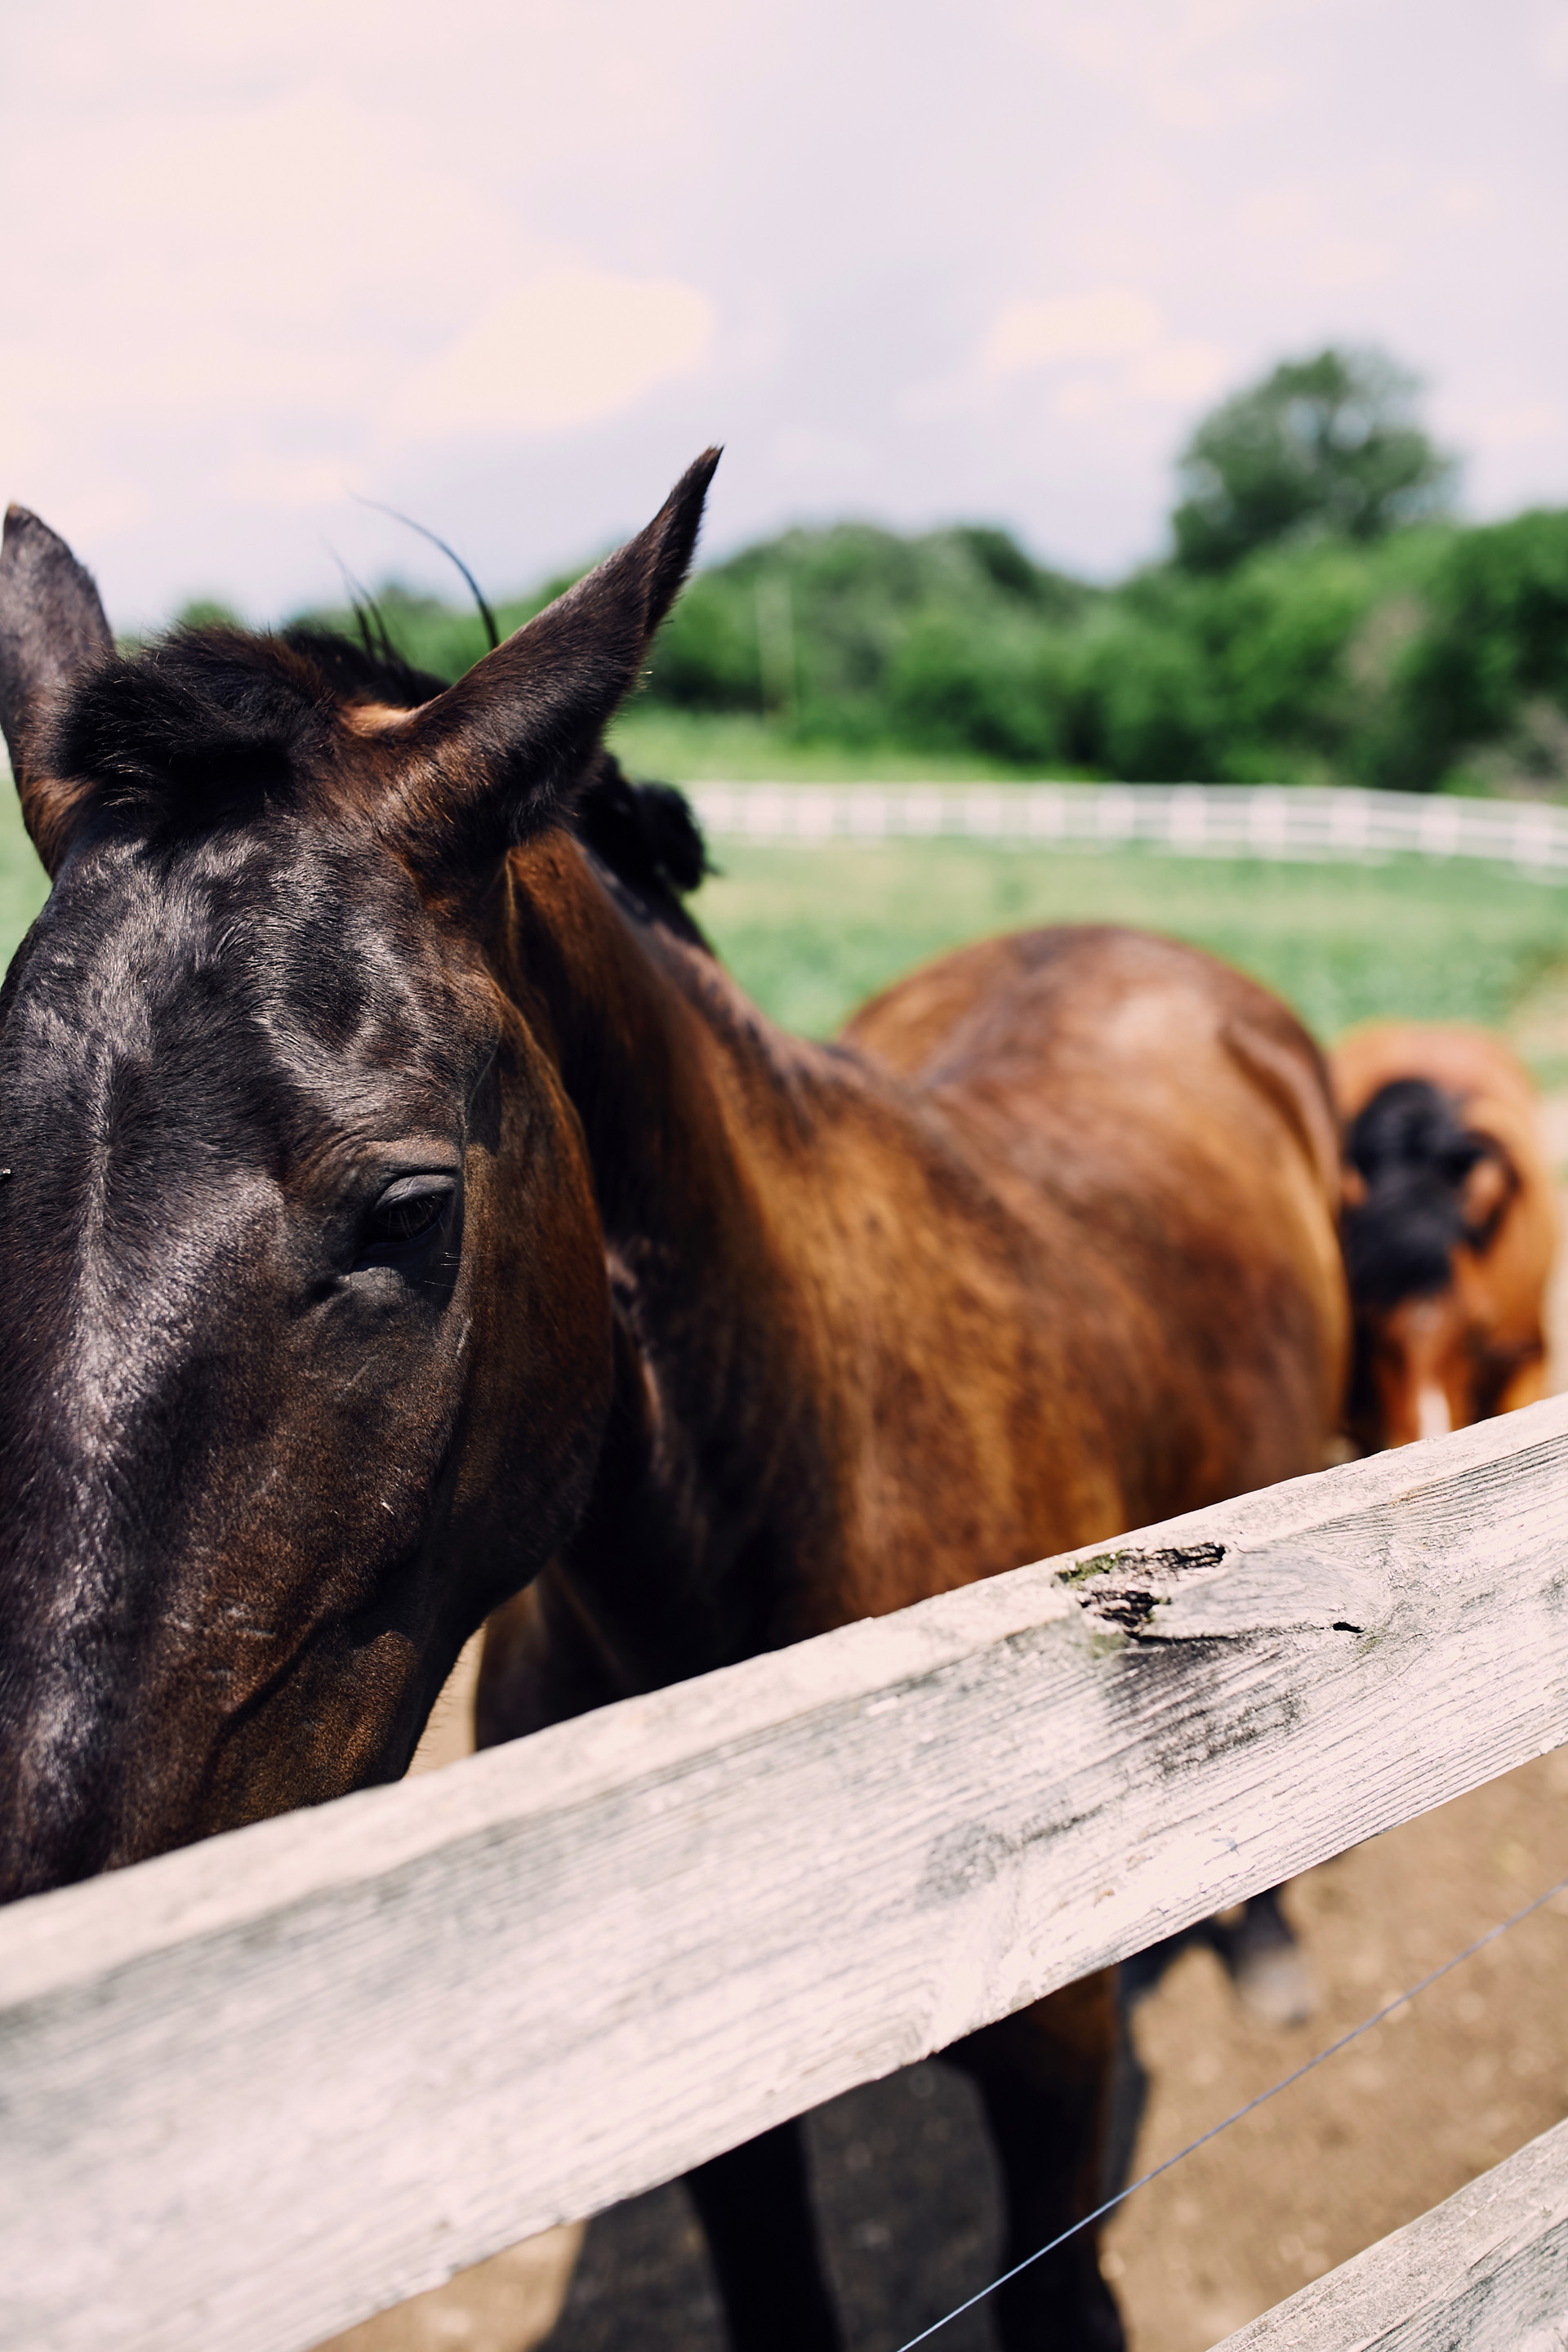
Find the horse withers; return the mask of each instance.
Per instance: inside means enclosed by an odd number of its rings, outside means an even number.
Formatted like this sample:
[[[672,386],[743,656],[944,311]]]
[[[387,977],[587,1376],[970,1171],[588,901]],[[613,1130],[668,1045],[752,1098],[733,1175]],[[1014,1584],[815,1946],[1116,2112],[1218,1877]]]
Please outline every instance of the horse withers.
[[[1558,1243],[1555,1198],[1531,1077],[1502,1041],[1478,1027],[1387,1022],[1349,1032],[1331,1055],[1331,1079],[1345,1133],[1345,1245],[1356,1328],[1349,1432],[1367,1452],[1441,1433],[1539,1400],[1547,1392],[1546,1295]]]
[[[182,632],[131,657],[115,653],[91,580],[41,522],[14,512],[0,568],[0,705],[27,823],[54,885],[0,997],[0,1891],[18,1896],[401,1773],[463,1642],[491,1613],[478,1714],[490,1742],[1318,1465],[1337,1410],[1349,1331],[1335,1225],[1338,1155],[1320,1057],[1290,1014],[1253,984],[1191,950],[1112,929],[1040,931],[963,952],[883,996],[831,1047],[784,1036],[732,986],[679,908],[694,850],[678,808],[629,792],[599,745],[690,562],[713,452],[644,531],[449,688],[310,633]],[[1111,1979],[1099,1976],[986,2029],[951,2053],[978,2079],[1005,2179],[1011,2257],[1032,2251],[1097,2201],[1118,2017]],[[692,2182],[741,2352],[837,2343],[793,2125],[700,2168]],[[1001,2298],[1008,2347],[1117,2345],[1121,2326],[1087,2231]]]

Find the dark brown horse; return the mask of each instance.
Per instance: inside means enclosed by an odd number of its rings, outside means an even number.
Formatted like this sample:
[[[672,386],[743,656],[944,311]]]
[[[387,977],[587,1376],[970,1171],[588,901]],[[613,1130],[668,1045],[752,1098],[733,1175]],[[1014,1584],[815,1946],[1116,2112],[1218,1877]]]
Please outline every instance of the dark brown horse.
[[[1318,1465],[1339,1401],[1347,1322],[1335,1233],[1336,1149],[1319,1057],[1280,1005],[1198,953],[1100,928],[1031,934],[963,953],[884,996],[831,1048],[780,1035],[723,976],[668,887],[680,821],[624,789],[597,746],[689,565],[713,457],[693,467],[649,529],[447,691],[325,639],[206,632],[118,657],[89,579],[40,522],[13,514],[0,580],[0,703],[29,828],[55,883],[0,1002],[0,1531],[4,1531],[0,1889],[19,1895],[402,1772],[464,1638],[503,1602],[484,1662],[481,1736],[492,1740]],[[1094,2199],[1114,2019],[1109,1983],[1097,1978],[974,2036],[958,2055],[979,2078],[1007,2180],[1013,2252],[1031,2251]],[[836,2343],[792,2126],[693,2176],[739,2347]],[[1004,2298],[1008,2345],[1114,2345],[1121,2329],[1087,2235]]]

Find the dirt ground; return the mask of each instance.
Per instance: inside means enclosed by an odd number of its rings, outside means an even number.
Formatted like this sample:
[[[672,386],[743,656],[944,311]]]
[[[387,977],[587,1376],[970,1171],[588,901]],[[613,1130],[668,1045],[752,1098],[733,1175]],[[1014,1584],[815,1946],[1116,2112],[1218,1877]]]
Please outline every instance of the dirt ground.
[[[1568,1894],[1496,1941],[1354,2045],[1130,2200],[1107,2233],[1105,2263],[1131,2320],[1133,2352],[1197,2352],[1455,2190],[1568,2114]],[[1249,2022],[1215,1960],[1196,1950],[1184,1956],[1137,2015],[1137,2040],[1152,2084],[1136,2168],[1146,2171],[1568,1873],[1568,1755],[1560,1751],[1324,1865],[1296,1884],[1289,1904],[1320,1989],[1320,2011],[1306,2026],[1280,2032]]]
[[[1568,2115],[1568,1895],[1562,1895],[1310,2076],[1131,2198],[1107,2231],[1104,2260],[1128,2317],[1132,2352],[1198,2352],[1450,2193]],[[1145,2172],[1568,1873],[1568,1749],[1528,1766],[1306,1874],[1288,1898],[1319,1991],[1318,2011],[1304,2027],[1269,2030],[1246,2016],[1212,1954],[1189,1950],[1137,2011],[1135,2038],[1152,2085],[1133,2168]],[[889,2352],[993,2273],[996,2231],[994,2180],[965,2085],[930,2065],[836,2102],[812,2124],[813,2168],[853,2352]],[[520,2352],[551,2335],[552,2352],[718,2352],[722,2342],[699,2236],[681,2191],[668,2188],[619,2209],[580,2231],[554,2232],[337,2340],[331,2352]],[[454,1689],[427,1735],[421,1767],[449,1761],[467,1743],[462,1693]],[[976,2352],[994,2342],[987,2317],[977,2313],[937,2339],[944,2352]],[[1560,1374],[1568,1365],[1568,1265],[1553,1302],[1553,1350]],[[1555,1158],[1568,1165],[1568,1094],[1544,1106]]]

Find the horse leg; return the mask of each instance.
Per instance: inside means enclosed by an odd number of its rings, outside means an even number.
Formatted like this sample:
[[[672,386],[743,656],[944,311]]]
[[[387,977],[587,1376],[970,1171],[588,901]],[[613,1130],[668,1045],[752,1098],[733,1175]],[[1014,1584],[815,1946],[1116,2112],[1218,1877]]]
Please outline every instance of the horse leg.
[[[1119,2195],[1130,2183],[1151,2086],[1149,2074],[1142,2063],[1131,2024],[1136,1996],[1126,1981],[1125,1965],[1116,1970],[1117,2044],[1109,2101],[1100,2189],[1103,2199]]]
[[[725,2308],[732,2352],[840,2352],[843,2339],[826,2279],[810,2200],[802,2126],[795,2118],[694,2168],[684,2176],[704,2231]]]
[[[1316,2005],[1310,1975],[1293,1930],[1281,1907],[1282,1888],[1273,1888],[1249,1899],[1243,1906],[1241,1916],[1232,1927],[1215,1925],[1210,1933],[1244,2005],[1261,2021],[1279,2027],[1301,2023],[1310,2016]]]
[[[968,2037],[942,2054],[972,2075],[981,2094],[1004,2182],[1006,2221],[1004,2270],[1024,2261],[1102,2202],[1113,2086],[1121,2026],[1114,1971],[1102,1971]],[[999,2290],[995,2297],[1000,2341],[1006,2352],[1121,2352],[1125,2339],[1114,2298],[1100,2274],[1097,2232],[1091,2226]]]

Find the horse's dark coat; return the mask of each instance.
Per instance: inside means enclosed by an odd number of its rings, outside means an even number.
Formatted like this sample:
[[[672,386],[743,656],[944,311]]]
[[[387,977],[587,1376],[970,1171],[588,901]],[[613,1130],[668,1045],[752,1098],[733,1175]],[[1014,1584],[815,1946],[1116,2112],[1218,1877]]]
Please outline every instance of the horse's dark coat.
[[[1318,1055],[1295,1022],[1250,982],[1174,944],[1100,928],[1036,934],[969,950],[887,993],[830,1049],[782,1037],[730,983],[678,905],[701,849],[678,799],[630,793],[597,745],[689,562],[710,461],[700,461],[639,538],[445,691],[317,641],[197,635],[125,661],[113,653],[90,581],[41,524],[16,519],[0,565],[0,703],[27,821],[56,883],[0,1004],[0,1342],[8,1374],[0,1400],[0,1892],[19,1895],[401,1771],[464,1638],[489,1616],[479,1723],[490,1740],[1316,1465],[1338,1402],[1345,1328],[1333,1132]],[[1116,2011],[1100,1976],[965,2043],[1004,2157],[1016,2252],[1094,2201]],[[1114,2344],[1118,2326],[1086,2235],[1003,2298],[1008,2343]],[[737,2341],[825,2344],[822,2291],[784,2254]],[[760,2151],[701,2183],[721,2235]]]

